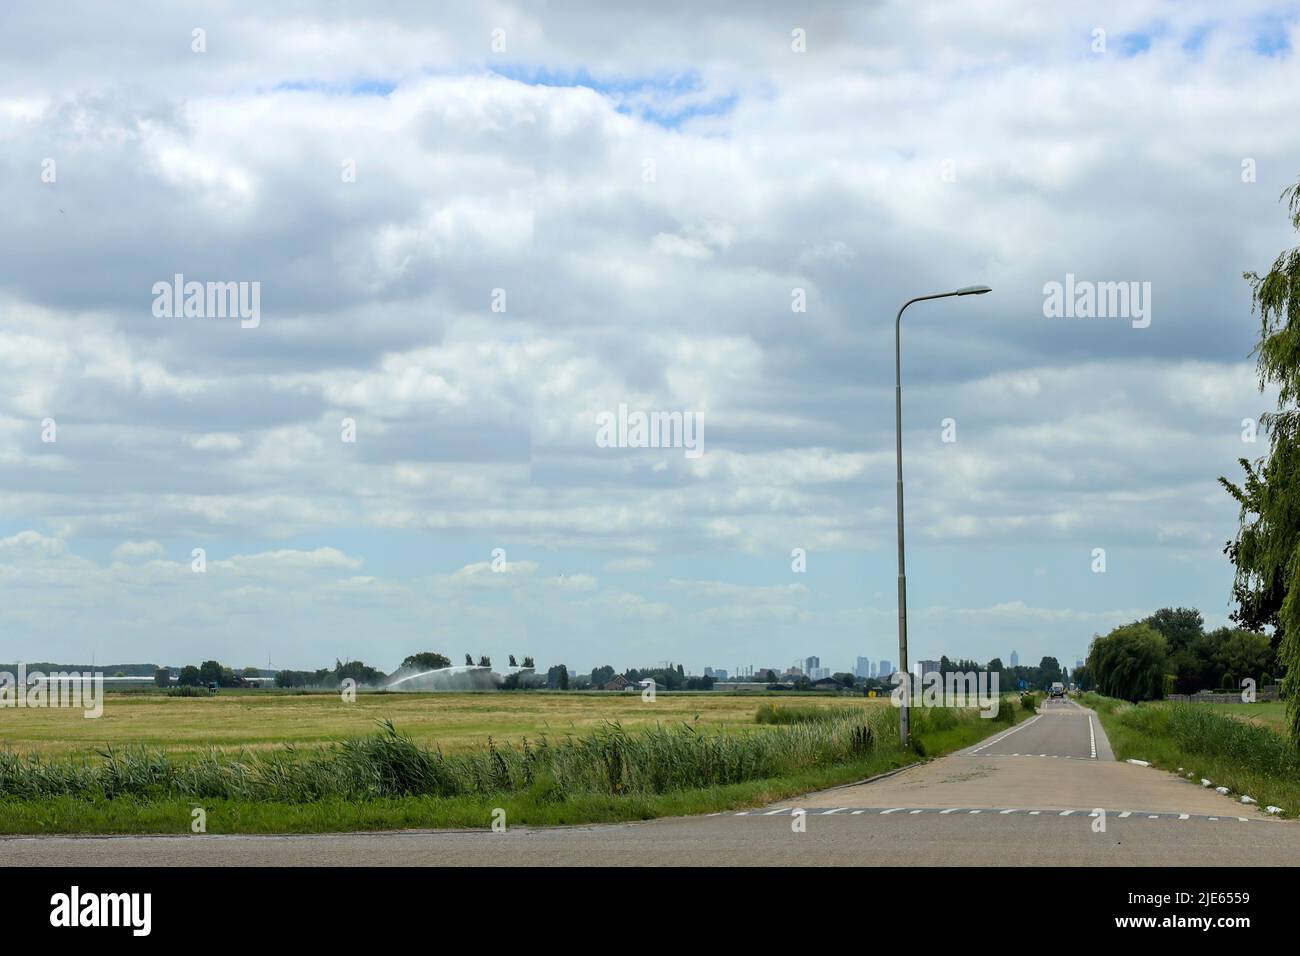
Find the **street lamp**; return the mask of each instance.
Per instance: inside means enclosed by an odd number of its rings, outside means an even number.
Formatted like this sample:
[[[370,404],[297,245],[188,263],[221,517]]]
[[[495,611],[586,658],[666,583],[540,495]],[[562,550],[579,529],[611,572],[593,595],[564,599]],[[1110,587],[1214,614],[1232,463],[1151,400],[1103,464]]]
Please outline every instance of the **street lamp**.
[[[960,288],[954,291],[911,298],[899,309],[896,319],[896,424],[898,594],[899,671],[910,679],[907,651],[906,584],[904,544],[904,511],[902,466],[901,363],[901,320],[903,313],[911,304],[922,301],[956,296],[981,295],[992,291],[987,285],[975,285]],[[910,685],[902,696],[900,715],[900,742],[905,749],[909,742],[909,723]]]

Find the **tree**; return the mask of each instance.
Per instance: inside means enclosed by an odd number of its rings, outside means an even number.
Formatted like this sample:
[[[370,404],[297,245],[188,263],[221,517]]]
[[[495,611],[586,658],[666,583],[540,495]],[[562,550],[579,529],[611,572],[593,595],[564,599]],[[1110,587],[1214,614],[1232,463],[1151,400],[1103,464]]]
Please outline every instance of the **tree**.
[[[155,685],[159,687],[166,687],[170,686],[170,671],[166,668],[159,668],[155,671],[154,680]]]
[[[1279,254],[1266,276],[1247,271],[1243,276],[1251,286],[1252,312],[1260,316],[1259,340],[1254,351],[1259,388],[1277,388],[1277,410],[1261,417],[1261,426],[1269,435],[1269,452],[1254,463],[1239,459],[1246,477],[1240,486],[1221,477],[1219,480],[1240,506],[1238,536],[1224,548],[1235,566],[1233,621],[1255,632],[1271,625],[1278,661],[1287,671],[1283,681],[1291,739],[1300,746],[1300,694],[1294,693],[1294,683],[1300,675],[1300,249],[1299,245]],[[1298,182],[1281,193],[1293,228],[1300,232],[1300,186]]]
[[[481,655],[478,664],[479,667],[491,667],[491,661],[489,656],[485,655]]]
[[[1164,695],[1164,677],[1167,661],[1167,642],[1164,636],[1148,624],[1139,622],[1116,628],[1106,636],[1094,639],[1087,660],[1087,668],[1093,676],[1098,691],[1104,695],[1132,701],[1159,699]]]
[[[523,668],[530,669],[535,669],[535,662],[533,656],[525,656],[523,659]]]
[[[182,686],[199,686],[204,683],[200,669],[192,665],[185,665],[180,672],[178,680],[178,684]]]
[[[604,665],[593,669],[590,676],[590,681],[593,686],[600,687],[612,680],[616,674],[612,666]]]
[[[1237,687],[1240,678],[1250,677],[1262,684],[1261,677],[1270,667],[1274,656],[1269,636],[1244,630],[1235,630],[1230,632],[1222,644],[1218,658],[1224,669],[1239,678],[1230,686]]]
[[[202,662],[199,668],[199,674],[200,682],[205,685],[209,685],[213,683],[221,684],[224,676],[224,669],[218,661],[212,660]]]
[[[1064,675],[1061,667],[1057,659],[1053,657],[1043,657],[1038,668],[1038,686],[1043,689],[1048,689],[1053,682],[1064,682]]]
[[[566,665],[554,665],[548,669],[547,676],[547,685],[548,689],[569,690],[569,685],[568,673]]]
[[[1199,611],[1193,608],[1183,608],[1162,608],[1141,622],[1148,624],[1165,636],[1171,654],[1190,648],[1203,633],[1203,618]]]
[[[419,652],[408,656],[402,661],[401,668],[418,668],[422,670],[434,670],[451,667],[451,659],[440,653],[430,651],[428,652]]]

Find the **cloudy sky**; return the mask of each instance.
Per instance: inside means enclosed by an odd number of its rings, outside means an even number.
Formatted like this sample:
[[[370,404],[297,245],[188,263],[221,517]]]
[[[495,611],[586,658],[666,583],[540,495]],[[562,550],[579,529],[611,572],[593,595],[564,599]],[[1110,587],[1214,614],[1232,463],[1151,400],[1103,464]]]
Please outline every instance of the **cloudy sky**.
[[[1190,2],[1016,3],[737,4],[727,14],[669,0],[656,4],[191,4],[5,3],[0,22],[0,659],[319,666],[357,657],[388,671],[413,650],[534,655],[540,665],[782,666],[810,653],[843,670],[859,655],[896,660],[892,322],[909,296],[987,282],[994,294],[919,304],[903,320],[911,656],[1083,656],[1091,635],[1165,605],[1196,605],[1214,625],[1227,615],[1234,508],[1215,480],[1265,448],[1243,442],[1242,420],[1268,410],[1249,359],[1256,327],[1242,275],[1294,243],[1277,195],[1300,176],[1300,21],[1295,4]],[[620,407],[702,415],[704,453],[598,444],[597,417]],[[1150,319],[1045,317],[1045,283],[1150,282]],[[259,321],[157,313],[154,283],[259,282]]]

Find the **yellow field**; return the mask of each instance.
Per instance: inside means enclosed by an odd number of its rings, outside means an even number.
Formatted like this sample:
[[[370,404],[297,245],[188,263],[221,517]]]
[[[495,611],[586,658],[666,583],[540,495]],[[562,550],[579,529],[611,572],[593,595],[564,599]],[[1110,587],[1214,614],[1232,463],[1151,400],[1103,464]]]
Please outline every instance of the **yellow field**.
[[[285,695],[257,692],[238,694],[225,693],[209,698],[169,698],[161,695],[107,694],[101,718],[87,720],[78,709],[0,709],[0,746],[14,751],[64,755],[92,755],[97,749],[145,745],[185,755],[215,747],[226,750],[268,748],[288,743],[316,747],[347,737],[374,733],[377,721],[390,717],[398,729],[419,741],[451,752],[482,746],[490,735],[497,742],[588,733],[605,722],[617,721],[627,728],[658,723],[694,723],[700,726],[756,730],[755,713],[761,702],[805,706],[884,706],[885,700],[659,694],[653,703],[643,702],[639,694],[489,693],[363,694],[349,705],[335,695]]]

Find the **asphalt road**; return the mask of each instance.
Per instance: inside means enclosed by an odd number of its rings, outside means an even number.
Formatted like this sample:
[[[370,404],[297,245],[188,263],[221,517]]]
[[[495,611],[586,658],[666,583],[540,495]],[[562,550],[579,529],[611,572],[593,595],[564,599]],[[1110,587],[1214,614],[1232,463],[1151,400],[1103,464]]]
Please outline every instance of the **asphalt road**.
[[[1032,865],[1046,858],[1076,865],[1293,865],[1300,860],[1300,824],[1277,820],[1173,774],[1115,761],[1097,717],[1070,702],[1049,702],[1040,715],[967,750],[870,782],[832,789],[762,809],[623,825],[491,831],[414,831],[293,836],[63,837],[0,839],[0,852],[8,865],[249,866],[272,865],[333,866],[382,865],[481,866],[611,865],[628,866],[734,865]]]

